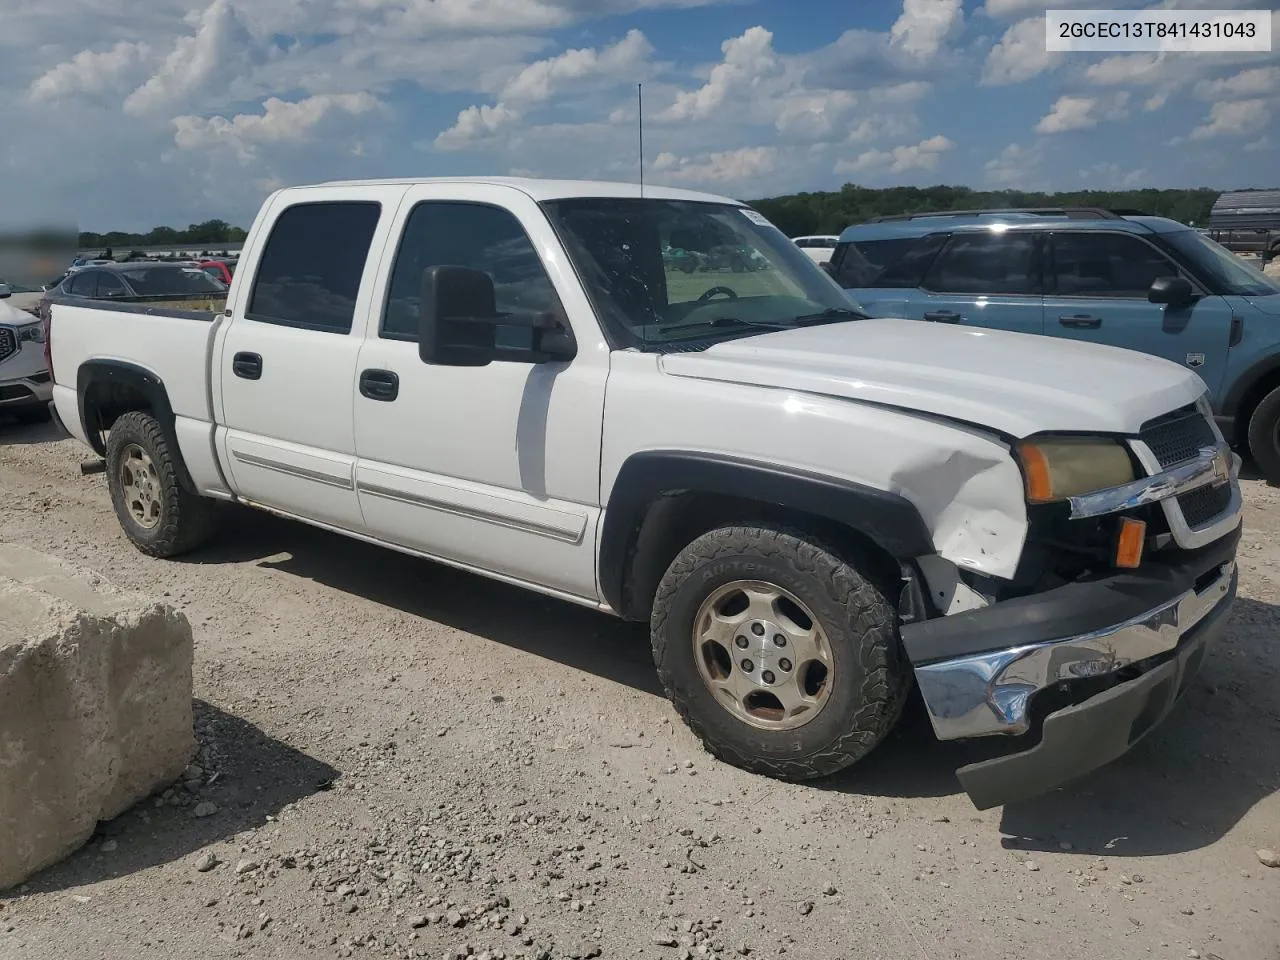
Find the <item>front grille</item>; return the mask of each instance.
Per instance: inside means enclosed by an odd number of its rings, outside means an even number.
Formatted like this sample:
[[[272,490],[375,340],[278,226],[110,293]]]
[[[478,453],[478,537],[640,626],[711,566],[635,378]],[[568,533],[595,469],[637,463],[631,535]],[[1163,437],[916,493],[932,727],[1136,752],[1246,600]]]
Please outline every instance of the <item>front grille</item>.
[[[1193,529],[1207,525],[1221,515],[1228,507],[1231,499],[1232,491],[1230,484],[1203,487],[1177,497],[1177,501],[1188,526]]]
[[[1210,421],[1194,408],[1187,408],[1148,422],[1140,432],[1140,438],[1151,450],[1162,468],[1167,468],[1195,458],[1202,447],[1214,447],[1217,443]]]
[[[0,327],[0,361],[4,361],[18,350],[18,343],[16,332],[11,328]]]

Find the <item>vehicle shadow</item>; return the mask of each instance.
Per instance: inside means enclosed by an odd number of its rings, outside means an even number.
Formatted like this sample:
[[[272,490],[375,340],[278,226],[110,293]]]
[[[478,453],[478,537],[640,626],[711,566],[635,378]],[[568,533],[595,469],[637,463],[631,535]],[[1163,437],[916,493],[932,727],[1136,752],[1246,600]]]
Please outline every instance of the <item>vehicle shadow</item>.
[[[65,437],[51,421],[29,424],[21,423],[11,415],[0,412],[0,446],[53,443]]]
[[[1068,841],[1074,850],[1109,856],[1151,856],[1199,848],[1219,840],[1256,804],[1280,789],[1280,710],[1273,696],[1280,674],[1280,606],[1240,598],[1227,629],[1176,711],[1126,756],[1091,775],[1041,797],[1003,808],[1001,826],[1008,845],[1028,850],[1053,849]],[[221,544],[186,558],[193,563],[257,562],[533,654],[655,696],[663,695],[650,658],[647,628],[500,583],[299,524],[248,511],[230,511]],[[954,770],[998,753],[1000,742],[942,743],[934,737],[921,703],[915,696],[897,730],[865,760],[844,773],[812,785],[812,789],[903,799],[962,795]]]
[[[1036,798],[1004,807],[1000,816],[1005,845],[1023,850],[1058,851],[1067,842],[1074,851],[1110,857],[1157,856],[1201,848],[1220,840],[1251,808],[1280,790],[1280,707],[1273,694],[1280,676],[1280,606],[1240,598],[1227,628],[1185,697],[1166,721],[1121,759],[1084,778]],[[962,793],[953,770],[991,754],[993,745],[942,743],[934,739],[920,704],[913,704],[899,730],[861,764],[831,780],[823,788],[890,797],[936,797]]]
[[[647,625],[624,623],[608,615],[440,564],[262,513],[232,507],[224,511],[223,530],[217,545],[179,559],[191,563],[253,562],[365,598],[412,615],[476,635],[657,696],[663,694],[652,663]]]
[[[15,891],[17,897],[72,889],[82,885],[118,878],[178,859],[251,828],[260,827],[285,806],[332,787],[340,773],[334,768],[268,736],[255,726],[198,699],[193,703],[197,738],[201,751],[213,759],[204,771],[208,782],[191,798],[197,802],[211,801],[218,809],[209,817],[194,818],[194,807],[158,806],[148,797],[112,821],[100,823],[92,840],[65,860],[41,872]],[[115,844],[109,852],[103,850],[103,843]]]

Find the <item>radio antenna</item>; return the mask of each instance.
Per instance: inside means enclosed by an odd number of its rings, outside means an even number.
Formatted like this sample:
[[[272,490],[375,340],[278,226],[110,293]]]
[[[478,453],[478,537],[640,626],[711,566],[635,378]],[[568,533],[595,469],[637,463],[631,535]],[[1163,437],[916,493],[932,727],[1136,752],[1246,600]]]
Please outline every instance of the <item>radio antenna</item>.
[[[643,120],[643,102],[642,83],[637,83],[638,120],[639,142],[639,172],[640,194],[642,199],[644,196],[644,143]]]

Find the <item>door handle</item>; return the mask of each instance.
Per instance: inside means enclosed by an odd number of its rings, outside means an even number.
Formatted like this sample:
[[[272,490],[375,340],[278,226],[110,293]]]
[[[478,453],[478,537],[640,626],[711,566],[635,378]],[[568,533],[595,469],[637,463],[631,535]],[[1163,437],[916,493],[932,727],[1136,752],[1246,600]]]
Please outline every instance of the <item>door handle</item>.
[[[1065,327],[1083,329],[1095,329],[1100,327],[1102,323],[1101,318],[1089,315],[1078,315],[1060,316],[1059,323]]]
[[[399,378],[397,374],[391,371],[376,369],[369,369],[361,372],[359,380],[359,387],[361,395],[372,400],[386,402],[394,401],[398,395]]]
[[[923,313],[923,319],[927,321],[937,322],[954,323],[959,322],[962,318],[960,314],[952,311],[931,311]]]
[[[232,371],[238,377],[249,380],[257,380],[261,378],[262,372],[262,358],[259,354],[246,352],[238,352],[233,356]]]

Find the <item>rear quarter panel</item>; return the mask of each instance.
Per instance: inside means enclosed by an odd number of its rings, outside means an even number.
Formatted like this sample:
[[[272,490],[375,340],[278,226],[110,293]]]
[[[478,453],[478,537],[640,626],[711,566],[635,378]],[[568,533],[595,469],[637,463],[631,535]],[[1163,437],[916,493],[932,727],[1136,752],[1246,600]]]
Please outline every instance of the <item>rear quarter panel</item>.
[[[54,399],[60,419],[79,440],[89,444],[81,419],[77,382],[80,369],[90,361],[114,361],[135,366],[149,373],[163,384],[176,420],[175,429],[181,451],[198,486],[204,486],[201,477],[216,483],[216,468],[209,462],[212,421],[208,378],[210,350],[218,324],[213,313],[205,314],[203,319],[178,314],[176,309],[159,303],[148,304],[145,311],[139,308],[115,309],[54,301],[50,304]],[[190,309],[193,301],[178,301],[184,311]]]

